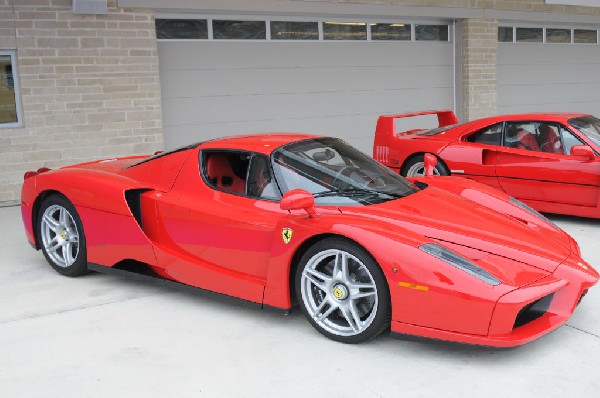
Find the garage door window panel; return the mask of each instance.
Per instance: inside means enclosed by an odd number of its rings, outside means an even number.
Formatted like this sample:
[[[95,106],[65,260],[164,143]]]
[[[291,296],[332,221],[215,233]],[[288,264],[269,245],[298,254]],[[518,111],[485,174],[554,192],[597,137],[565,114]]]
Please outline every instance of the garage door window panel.
[[[574,29],[574,43],[583,44],[598,44],[598,31],[596,30]]]
[[[499,27],[498,30],[498,41],[501,42],[513,42],[514,40],[514,28],[512,27]]]
[[[206,19],[156,19],[155,22],[157,39],[208,39],[208,24]]]
[[[323,22],[323,36],[324,40],[367,40],[367,24],[360,22]]]
[[[270,24],[271,40],[319,40],[319,35],[318,22],[307,22],[285,21],[271,21]]]
[[[564,29],[546,28],[546,43],[564,43],[571,44],[571,29]]]
[[[448,25],[434,25],[417,24],[415,27],[415,39],[418,41],[448,41],[449,37],[449,32]]]
[[[213,32],[213,38],[217,40],[223,39],[234,40],[266,40],[266,21],[253,21],[231,20],[213,20],[212,24]]]
[[[516,41],[522,43],[542,43],[544,35],[543,28],[524,28],[516,27]]]
[[[394,23],[370,23],[371,35],[371,40],[399,40],[410,41],[412,37],[412,24]]]

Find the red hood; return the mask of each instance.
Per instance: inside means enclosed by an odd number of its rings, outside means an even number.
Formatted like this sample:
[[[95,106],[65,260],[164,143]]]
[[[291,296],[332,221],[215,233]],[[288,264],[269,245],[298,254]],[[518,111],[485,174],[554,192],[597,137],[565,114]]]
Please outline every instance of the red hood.
[[[547,272],[553,272],[570,254],[568,237],[560,230],[541,229],[532,223],[528,224],[462,198],[456,195],[434,187],[429,187],[407,197],[375,205],[356,207],[339,207],[343,213],[375,218],[433,239],[471,248],[531,265]]]

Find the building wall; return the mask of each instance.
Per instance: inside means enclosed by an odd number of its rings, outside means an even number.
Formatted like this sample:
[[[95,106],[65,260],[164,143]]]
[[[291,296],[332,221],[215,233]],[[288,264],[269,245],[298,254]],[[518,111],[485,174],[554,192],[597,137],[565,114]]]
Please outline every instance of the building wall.
[[[498,26],[497,20],[479,19],[466,19],[461,26],[462,54],[462,79],[461,83],[462,93],[462,109],[461,120],[472,120],[497,114],[497,78]]]
[[[132,154],[150,153],[162,147],[162,127],[158,62],[153,11],[118,9],[115,0],[109,1],[108,15],[76,15],[72,13],[71,0],[0,0],[0,50],[17,50],[17,65],[23,109],[23,127],[11,129],[0,128],[0,204],[13,203],[19,199],[23,173],[43,166],[52,168],[87,160]]]

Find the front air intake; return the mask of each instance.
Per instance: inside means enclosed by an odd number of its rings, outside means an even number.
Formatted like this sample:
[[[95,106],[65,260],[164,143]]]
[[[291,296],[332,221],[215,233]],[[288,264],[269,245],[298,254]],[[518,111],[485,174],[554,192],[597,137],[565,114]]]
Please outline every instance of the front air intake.
[[[552,293],[526,305],[519,312],[517,316],[514,324],[513,329],[522,326],[539,318],[544,315],[547,311],[553,298],[554,293]]]

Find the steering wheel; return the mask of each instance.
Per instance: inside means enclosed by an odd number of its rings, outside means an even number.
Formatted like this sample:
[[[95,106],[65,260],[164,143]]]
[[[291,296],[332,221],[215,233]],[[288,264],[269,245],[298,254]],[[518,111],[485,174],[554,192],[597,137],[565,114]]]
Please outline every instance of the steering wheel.
[[[341,177],[346,177],[358,182],[360,181],[352,178],[353,174],[361,178],[366,184],[368,186],[376,182],[367,174],[358,167],[350,165],[346,165],[339,170],[333,180],[332,185],[342,190],[344,185],[351,186],[347,182],[342,180]],[[337,186],[339,182],[341,186]]]

